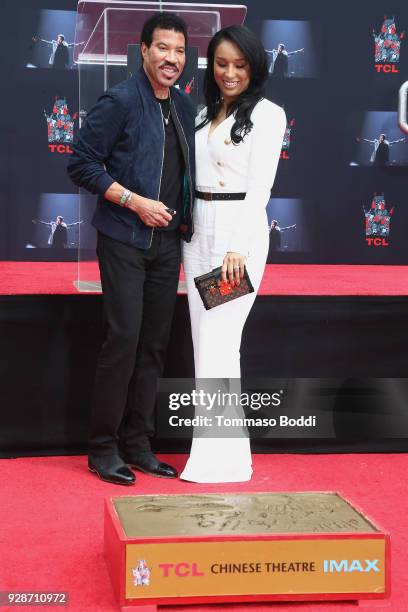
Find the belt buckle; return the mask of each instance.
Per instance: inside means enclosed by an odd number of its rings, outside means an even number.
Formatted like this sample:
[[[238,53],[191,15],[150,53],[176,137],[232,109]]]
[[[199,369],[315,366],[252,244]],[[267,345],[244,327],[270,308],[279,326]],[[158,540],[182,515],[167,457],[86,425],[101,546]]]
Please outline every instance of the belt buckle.
[[[212,193],[210,192],[206,192],[202,195],[204,195],[204,198],[202,198],[206,201],[212,201]]]

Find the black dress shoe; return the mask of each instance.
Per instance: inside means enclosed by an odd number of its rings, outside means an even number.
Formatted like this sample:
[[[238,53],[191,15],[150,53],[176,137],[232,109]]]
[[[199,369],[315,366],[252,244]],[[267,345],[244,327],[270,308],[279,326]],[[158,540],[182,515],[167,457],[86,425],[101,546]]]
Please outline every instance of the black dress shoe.
[[[110,483],[124,485],[131,485],[135,483],[136,477],[132,471],[117,454],[102,456],[96,456],[89,453],[88,462],[88,467],[90,471],[96,473],[99,477],[102,480]]]
[[[162,462],[150,451],[145,451],[135,454],[123,454],[122,456],[125,462],[131,466],[143,472],[154,476],[166,478],[177,478],[178,474],[177,470],[171,466]]]

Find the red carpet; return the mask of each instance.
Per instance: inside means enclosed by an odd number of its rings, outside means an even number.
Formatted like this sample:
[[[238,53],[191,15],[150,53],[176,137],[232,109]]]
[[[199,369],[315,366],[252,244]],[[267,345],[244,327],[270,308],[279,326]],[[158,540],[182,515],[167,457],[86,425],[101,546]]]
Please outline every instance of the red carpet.
[[[87,471],[85,457],[27,458],[0,461],[0,590],[68,591],[70,599],[68,610],[76,612],[108,612],[117,610],[102,553],[103,515],[103,498],[111,495],[213,492],[336,490],[362,508],[370,517],[391,534],[392,563],[392,594],[389,600],[363,603],[362,609],[371,612],[407,612],[408,604],[406,569],[408,565],[408,497],[406,481],[408,456],[400,455],[255,455],[254,460],[254,476],[251,483],[228,485],[196,485],[179,481],[168,481],[139,474],[136,486],[128,488],[105,484]],[[350,612],[357,609],[355,603],[325,603],[192,606],[165,608],[171,612],[238,612],[263,612],[275,610],[282,612]],[[184,464],[185,457],[178,455],[163,457],[180,469]]]
[[[266,269],[260,291],[260,295],[324,295],[329,296],[344,295],[348,296],[363,295],[380,295],[389,296],[408,295],[408,266],[317,265],[269,264]],[[0,295],[35,294],[79,294],[73,283],[78,277],[78,263],[71,262],[0,262]],[[94,281],[99,279],[98,268],[95,262],[81,263],[80,277],[85,280]],[[183,283],[180,287],[180,293],[184,292]]]

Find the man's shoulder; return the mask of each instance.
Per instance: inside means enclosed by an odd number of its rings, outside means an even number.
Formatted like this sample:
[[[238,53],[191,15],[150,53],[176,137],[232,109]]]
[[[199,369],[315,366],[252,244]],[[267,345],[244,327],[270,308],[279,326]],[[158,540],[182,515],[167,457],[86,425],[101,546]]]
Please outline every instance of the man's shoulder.
[[[133,76],[129,78],[120,82],[106,90],[106,93],[113,96],[122,97],[129,95],[129,94],[138,90],[138,87],[136,79]]]
[[[139,87],[137,82],[135,78],[131,77],[111,87],[105,91],[103,95],[111,98],[126,105],[129,102],[134,102],[134,98],[139,94]]]
[[[191,99],[191,96],[183,91],[176,87],[171,87],[171,94],[175,102],[185,109],[190,114],[194,117],[195,115],[195,109]]]

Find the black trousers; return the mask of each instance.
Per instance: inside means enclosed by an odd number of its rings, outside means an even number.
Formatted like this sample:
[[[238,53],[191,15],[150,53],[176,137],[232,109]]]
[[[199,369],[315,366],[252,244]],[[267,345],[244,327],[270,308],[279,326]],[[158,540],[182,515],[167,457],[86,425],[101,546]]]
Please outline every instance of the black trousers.
[[[106,455],[116,453],[118,449],[128,453],[135,453],[150,449],[150,437],[154,435],[154,413],[157,389],[157,380],[162,374],[177,293],[180,265],[180,237],[178,231],[159,232],[155,231],[150,249],[146,251],[121,243],[99,232],[97,248],[104,300],[104,312],[108,328],[107,335],[98,359],[91,414],[89,449],[93,455]]]

